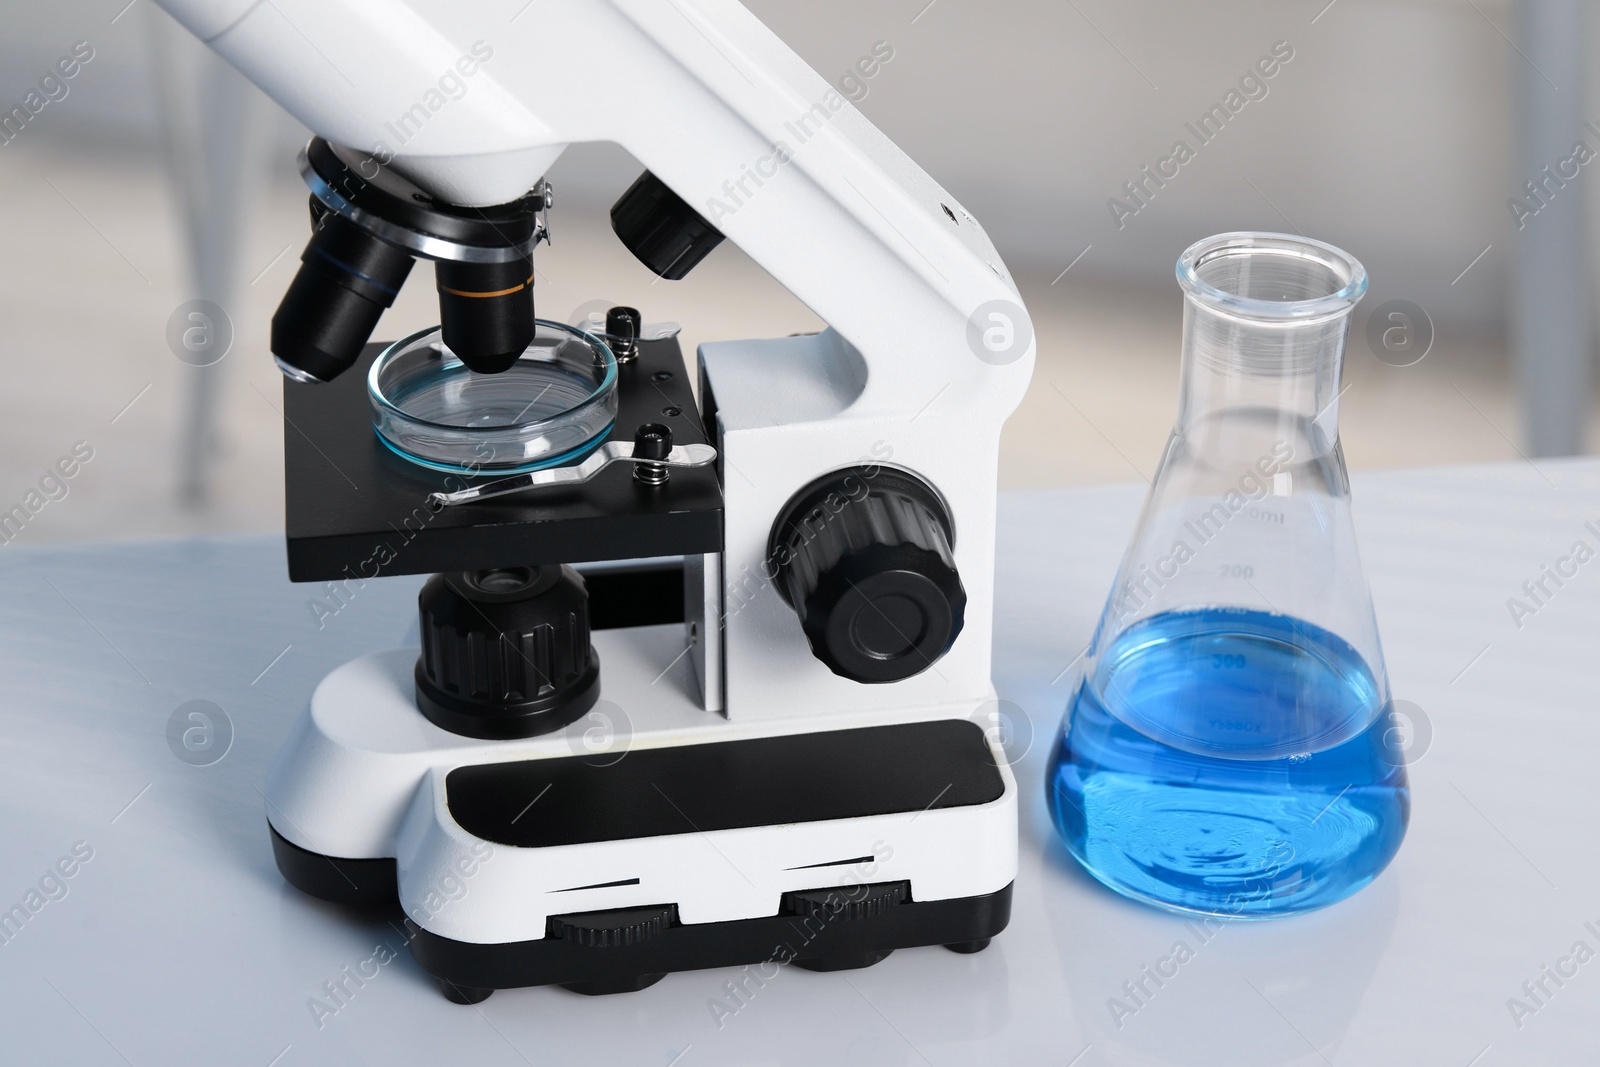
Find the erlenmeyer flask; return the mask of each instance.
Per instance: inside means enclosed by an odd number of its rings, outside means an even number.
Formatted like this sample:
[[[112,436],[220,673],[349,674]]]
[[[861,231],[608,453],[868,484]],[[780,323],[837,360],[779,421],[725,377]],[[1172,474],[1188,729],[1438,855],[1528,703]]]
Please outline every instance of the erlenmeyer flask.
[[[1337,423],[1340,371],[1351,311],[1366,289],[1366,272],[1353,257],[1327,244],[1287,235],[1233,232],[1198,242],[1181,256],[1176,269],[1185,297],[1181,391],[1176,425],[1092,642],[1051,763],[1046,789],[1054,821],[1074,856],[1100,880],[1124,895],[1178,910],[1244,918],[1288,914],[1332,903],[1365,886],[1397,852],[1409,818],[1409,793],[1403,761],[1389,728],[1389,688],[1368,588],[1358,557]]]

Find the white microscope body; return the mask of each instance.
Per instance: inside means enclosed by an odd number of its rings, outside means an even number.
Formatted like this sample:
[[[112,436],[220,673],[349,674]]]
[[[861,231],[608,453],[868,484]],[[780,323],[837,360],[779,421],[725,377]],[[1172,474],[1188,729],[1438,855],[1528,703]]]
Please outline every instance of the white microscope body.
[[[418,957],[435,976],[466,990],[553,980],[592,992],[634,987],[612,968],[519,972],[511,955],[548,938],[586,938],[604,953],[675,930],[746,929],[751,939],[720,953],[692,947],[619,968],[661,971],[766,958],[771,929],[736,925],[797,915],[798,892],[858,887],[824,915],[876,916],[867,884],[906,883],[894,906],[988,900],[987,922],[865,940],[826,966],[861,965],[905,944],[982,944],[1004,921],[1016,865],[1017,788],[994,734],[991,659],[997,463],[1000,427],[1025,392],[1034,360],[1032,331],[1009,273],[974,218],[751,15],[733,0],[272,0],[158,0],[164,8],[309,127],[365,166],[390,168],[437,198],[463,206],[497,205],[526,194],[570,143],[615,141],[829,324],[816,336],[707,344],[697,354],[724,494],[723,552],[688,558],[685,624],[595,631],[603,703],[563,731],[509,742],[456,736],[421,716],[411,694],[414,649],[374,653],[336,670],[321,683],[266,785],[269,823],[287,844],[344,872],[393,860],[400,904],[419,930]],[[912,475],[943,501],[965,620],[949,649],[919,673],[875,685],[840,675],[815,656],[772,571],[774,524],[797,493],[833,472],[862,469]],[[705,778],[711,764],[670,765],[670,753],[830,736],[951,720],[970,727],[991,760],[992,780],[972,771],[960,804],[941,792],[940,744],[866,749],[898,756],[873,767],[831,761],[782,802]],[[461,815],[454,791],[492,766],[579,761],[593,778],[638,765],[633,783],[711,781],[699,808],[660,791],[685,819],[673,832],[618,833],[627,811],[582,834],[544,827],[556,796],[518,794],[515,777],[481,786],[510,806],[495,832]],[[751,767],[790,768],[803,751],[769,748]],[[778,822],[750,825],[736,814],[704,826],[703,811],[762,811]],[[622,915],[616,924],[573,924],[558,919],[574,913]],[[592,743],[608,727],[626,736]]]

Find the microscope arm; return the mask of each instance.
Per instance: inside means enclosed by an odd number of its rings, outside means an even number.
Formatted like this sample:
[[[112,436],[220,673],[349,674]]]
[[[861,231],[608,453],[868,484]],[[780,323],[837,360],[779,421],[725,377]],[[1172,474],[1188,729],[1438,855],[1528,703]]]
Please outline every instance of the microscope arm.
[[[176,18],[314,131],[358,154],[369,153],[439,198],[466,206],[504,202],[523,194],[571,143],[609,141],[619,143],[844,337],[847,415],[894,419],[951,414],[990,439],[1023,395],[1033,363],[1032,332],[1015,287],[987,236],[966,211],[743,7],[729,0],[511,0],[465,4],[452,0],[157,0]],[[1013,331],[1018,347],[1000,360],[980,358],[972,339],[994,323]]]

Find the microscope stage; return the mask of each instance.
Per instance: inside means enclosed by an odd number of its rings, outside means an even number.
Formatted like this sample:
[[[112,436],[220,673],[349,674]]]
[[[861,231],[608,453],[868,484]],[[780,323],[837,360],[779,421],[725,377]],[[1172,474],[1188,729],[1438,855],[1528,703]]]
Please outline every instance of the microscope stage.
[[[292,581],[335,581],[401,574],[719,552],[722,547],[722,493],[714,467],[676,469],[667,485],[653,488],[636,483],[629,464],[614,464],[584,484],[431,510],[428,495],[490,480],[497,475],[472,477],[434,472],[400,458],[380,442],[371,425],[366,379],[372,362],[385,346],[373,343],[349,372],[324,385],[284,381],[286,532],[289,573]],[[707,440],[676,339],[640,341],[638,358],[619,366],[617,419],[608,440],[631,442],[640,423],[661,423],[672,429],[676,444],[703,443]]]

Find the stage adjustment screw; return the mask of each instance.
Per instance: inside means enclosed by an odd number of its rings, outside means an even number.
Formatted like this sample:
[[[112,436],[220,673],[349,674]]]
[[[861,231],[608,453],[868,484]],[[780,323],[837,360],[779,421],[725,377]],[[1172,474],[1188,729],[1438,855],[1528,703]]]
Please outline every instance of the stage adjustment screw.
[[[605,331],[614,355],[619,365],[631,362],[638,356],[638,342],[642,326],[641,313],[636,309],[624,306],[611,307],[607,314]]]
[[[636,432],[632,455],[638,459],[656,460],[666,458],[673,448],[673,436],[670,428],[662,424],[648,423],[640,426]],[[660,486],[666,484],[670,476],[670,469],[660,463],[635,463],[634,468],[634,479],[647,486]]]

